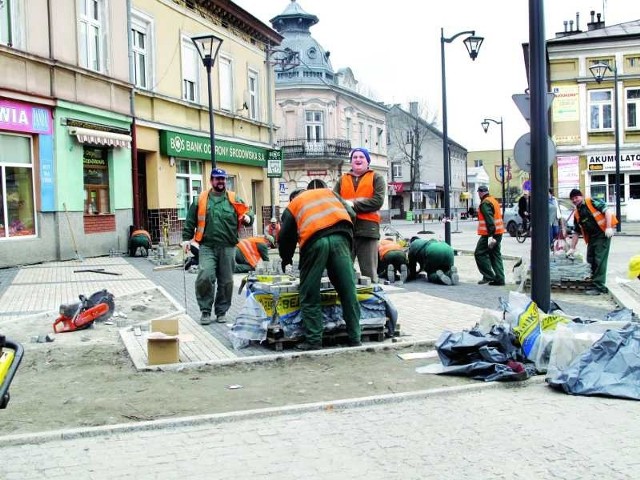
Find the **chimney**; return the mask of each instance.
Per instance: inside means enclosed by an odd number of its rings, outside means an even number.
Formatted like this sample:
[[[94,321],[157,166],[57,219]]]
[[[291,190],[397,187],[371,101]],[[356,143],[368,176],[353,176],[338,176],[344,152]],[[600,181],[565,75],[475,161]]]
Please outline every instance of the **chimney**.
[[[576,12],[576,32],[580,32],[579,21],[579,12]]]
[[[410,102],[409,105],[410,114],[415,117],[418,117],[418,102]]]
[[[590,31],[604,28],[606,23],[602,20],[602,16],[599,12],[596,16],[597,19],[594,22],[594,17],[595,11],[591,11],[591,22],[587,24],[588,31]]]

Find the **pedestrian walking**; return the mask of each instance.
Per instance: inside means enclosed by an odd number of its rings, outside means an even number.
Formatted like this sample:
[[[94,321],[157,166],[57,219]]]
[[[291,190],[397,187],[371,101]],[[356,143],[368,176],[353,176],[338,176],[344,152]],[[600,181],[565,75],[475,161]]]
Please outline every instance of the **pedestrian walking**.
[[[275,217],[272,217],[269,224],[266,229],[265,235],[269,242],[269,246],[276,249],[280,230],[280,224]]]
[[[324,326],[322,318],[320,288],[324,269],[339,297],[348,336],[348,346],[361,346],[360,313],[360,306],[357,299],[352,253],[354,211],[337,194],[326,188],[308,190],[299,190],[292,192],[289,204],[282,215],[279,248],[283,271],[287,265],[291,264],[296,247],[299,242],[300,294],[301,315],[305,331],[305,341],[295,347],[302,350],[313,350],[322,348]]]
[[[262,237],[248,237],[250,238],[241,239],[236,246],[235,253],[235,262],[234,273],[247,273],[255,270],[261,260],[265,261],[269,261],[268,239]]]
[[[239,243],[238,230],[241,225],[250,226],[253,221],[253,215],[247,205],[235,193],[226,189],[227,174],[223,169],[217,168],[212,170],[210,177],[211,188],[202,192],[190,207],[184,225],[182,235],[184,252],[190,251],[191,239],[199,243],[199,266],[195,284],[196,298],[201,312],[200,323],[207,326],[211,321],[211,311],[213,305],[217,323],[226,323],[226,313],[230,307],[233,293],[233,277],[235,254],[235,246]]]
[[[408,253],[409,274],[408,281],[415,280],[420,272],[426,272],[428,281],[445,285],[457,285],[459,282],[459,277],[457,269],[454,265],[454,251],[452,247],[445,242],[434,239],[422,239],[418,237],[411,237]]]
[[[378,250],[378,276],[381,277],[385,276],[390,283],[394,283],[398,279],[403,283],[408,279],[408,263],[407,254],[404,247],[397,242],[388,238],[380,240]]]
[[[564,244],[565,230],[564,220],[561,213],[558,201],[553,194],[553,190],[549,189],[548,205],[549,239],[550,249],[554,250],[554,242],[557,240]]]
[[[386,191],[386,181],[384,177],[370,168],[371,158],[367,148],[354,148],[350,154],[351,170],[343,175],[334,186],[334,191],[347,201],[356,213],[355,230],[355,254],[357,258],[361,274],[370,278],[375,283],[377,282],[378,244],[380,237],[380,215],[379,211],[384,202]]]
[[[479,284],[500,285],[505,285],[505,278],[503,262],[501,252],[501,245],[502,237],[505,231],[503,223],[501,208],[497,200],[490,195],[486,186],[480,186],[477,191],[481,201],[478,212],[478,224],[477,233],[480,237],[477,243],[474,253],[475,260],[479,271],[482,275],[482,279],[478,282]]]
[[[574,227],[580,231],[587,245],[586,261],[591,265],[593,288],[585,290],[586,295],[597,295],[608,292],[606,285],[607,266],[611,240],[614,235],[614,228],[617,224],[618,220],[613,212],[609,209],[604,201],[590,198],[585,198],[580,190],[574,188],[570,193],[570,199],[574,206]],[[579,239],[577,232],[572,235],[571,247],[567,254],[573,255]]]

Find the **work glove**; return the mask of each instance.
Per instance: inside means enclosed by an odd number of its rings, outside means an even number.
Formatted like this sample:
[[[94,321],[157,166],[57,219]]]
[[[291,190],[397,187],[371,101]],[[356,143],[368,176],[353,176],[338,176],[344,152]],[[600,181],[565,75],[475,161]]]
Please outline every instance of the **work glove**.
[[[350,200],[346,199],[344,201],[349,207],[353,208],[354,206],[354,202]]]
[[[569,257],[573,257],[576,252],[574,248],[570,248],[567,252],[567,256]]]
[[[614,236],[614,229],[612,228],[606,228],[605,232],[605,236],[608,238],[610,238]]]
[[[181,245],[181,247],[185,253],[189,253],[190,249],[190,241],[186,240],[188,241],[182,241],[180,245]]]
[[[242,221],[245,225],[249,225],[251,222],[251,218],[246,214],[242,216]]]
[[[497,244],[497,240],[495,238],[491,237],[488,240],[488,247],[489,249],[493,249],[496,245]]]

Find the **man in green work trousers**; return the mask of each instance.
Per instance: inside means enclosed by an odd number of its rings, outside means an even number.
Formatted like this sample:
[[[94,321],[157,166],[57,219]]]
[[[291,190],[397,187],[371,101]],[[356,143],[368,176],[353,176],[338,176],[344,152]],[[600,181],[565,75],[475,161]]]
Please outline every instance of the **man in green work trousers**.
[[[226,313],[231,305],[233,290],[233,275],[235,259],[235,247],[238,243],[238,229],[240,224],[249,225],[253,222],[253,216],[248,207],[234,192],[226,190],[226,171],[216,168],[211,171],[210,181],[212,188],[202,192],[197,200],[191,205],[184,224],[182,235],[185,252],[189,252],[191,239],[199,243],[199,268],[195,283],[196,298],[201,312],[200,324],[205,325],[211,324],[211,310],[213,305],[217,323],[226,323]]]
[[[618,222],[617,218],[607,207],[606,203],[600,200],[588,198],[584,198],[582,192],[576,188],[570,191],[570,199],[575,207],[574,214],[574,225],[580,229],[587,246],[586,260],[590,264],[594,288],[586,290],[584,294],[597,295],[608,292],[606,285],[606,276],[608,257],[611,241],[614,234],[614,228]],[[578,233],[574,233],[570,248],[566,255],[574,255],[578,240]]]
[[[454,265],[454,252],[452,247],[445,242],[434,239],[422,239],[418,237],[411,237],[408,255],[409,272],[408,281],[413,280],[417,278],[417,274],[421,271],[426,271],[428,281],[448,285],[456,285],[460,282],[456,267]],[[419,263],[420,269],[416,268]]]
[[[348,346],[361,346],[360,309],[356,293],[355,274],[352,261],[353,225],[355,213],[338,195],[326,188],[308,190],[297,190],[290,195],[290,203],[283,213],[278,247],[284,273],[286,265],[291,265],[297,242],[300,244],[300,299],[302,320],[305,330],[305,341],[295,346],[301,350],[312,350],[321,349],[324,327],[322,318],[320,288],[322,275],[325,268],[331,282],[339,297],[348,336]]]
[[[501,241],[505,230],[503,225],[502,212],[499,204],[496,199],[490,195],[487,186],[481,185],[477,191],[481,201],[478,211],[478,224],[477,233],[480,237],[475,248],[474,255],[479,272],[483,275],[478,284],[501,285],[505,285],[505,278],[503,262],[501,254]]]

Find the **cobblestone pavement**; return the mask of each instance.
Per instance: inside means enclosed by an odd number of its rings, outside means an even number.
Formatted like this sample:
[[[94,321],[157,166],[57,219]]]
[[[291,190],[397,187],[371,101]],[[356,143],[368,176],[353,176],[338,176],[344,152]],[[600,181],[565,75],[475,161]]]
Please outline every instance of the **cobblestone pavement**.
[[[315,405],[310,409],[273,411],[262,414],[219,415],[203,419],[192,418],[170,428],[157,428],[162,422],[147,424],[147,430],[128,432],[114,430],[109,433],[67,440],[55,439],[37,444],[0,447],[0,477],[7,480],[87,478],[96,479],[203,479],[222,478],[245,479],[424,479],[477,479],[634,479],[640,464],[640,430],[631,419],[637,416],[637,402],[600,398],[575,397],[553,391],[538,381],[517,387],[491,383],[485,388],[407,398],[397,403],[371,404],[344,409],[338,404]]]

